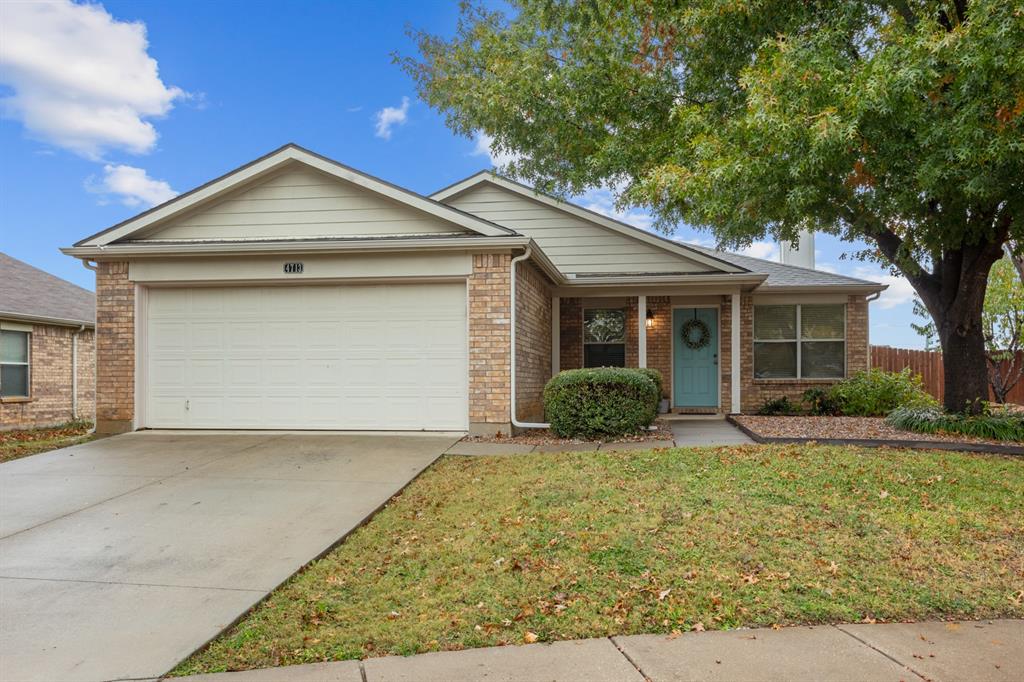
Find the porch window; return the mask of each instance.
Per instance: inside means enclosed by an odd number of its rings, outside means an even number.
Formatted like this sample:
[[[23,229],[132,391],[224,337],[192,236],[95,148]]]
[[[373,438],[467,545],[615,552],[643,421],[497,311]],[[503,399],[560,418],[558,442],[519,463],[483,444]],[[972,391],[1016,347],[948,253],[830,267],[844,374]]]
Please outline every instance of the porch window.
[[[584,352],[584,367],[625,367],[626,315],[625,309],[585,309],[584,314],[583,334]]]
[[[29,332],[4,330],[0,332],[0,397],[29,397]]]
[[[754,378],[843,378],[845,374],[845,304],[798,304],[794,305],[754,305]]]

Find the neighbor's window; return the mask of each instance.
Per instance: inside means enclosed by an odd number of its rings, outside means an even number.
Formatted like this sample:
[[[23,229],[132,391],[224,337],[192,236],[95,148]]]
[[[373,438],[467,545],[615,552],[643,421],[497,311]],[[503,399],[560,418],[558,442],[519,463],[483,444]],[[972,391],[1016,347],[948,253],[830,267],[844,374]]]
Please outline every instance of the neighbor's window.
[[[585,309],[584,314],[584,329],[583,333],[584,351],[584,367],[600,367],[604,366],[625,367],[625,344],[626,314],[624,309]]]
[[[754,307],[754,378],[841,378],[845,376],[845,306],[841,304],[803,304],[799,305],[758,305]]]
[[[0,397],[29,397],[29,332],[2,330],[0,334]]]

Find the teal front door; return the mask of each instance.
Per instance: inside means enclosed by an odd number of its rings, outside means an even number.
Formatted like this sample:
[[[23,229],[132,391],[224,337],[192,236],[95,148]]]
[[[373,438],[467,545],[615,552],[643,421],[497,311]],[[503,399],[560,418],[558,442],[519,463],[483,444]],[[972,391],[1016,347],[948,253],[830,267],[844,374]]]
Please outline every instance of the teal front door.
[[[718,353],[718,310],[714,308],[678,308],[673,310],[673,392],[674,406],[688,408],[716,408],[719,402]]]

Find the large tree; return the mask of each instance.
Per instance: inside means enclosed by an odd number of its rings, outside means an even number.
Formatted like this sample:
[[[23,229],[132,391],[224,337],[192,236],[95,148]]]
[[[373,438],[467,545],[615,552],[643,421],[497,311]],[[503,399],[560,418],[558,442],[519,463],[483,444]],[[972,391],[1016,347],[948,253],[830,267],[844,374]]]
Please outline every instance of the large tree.
[[[981,314],[989,271],[1008,239],[1021,239],[1024,198],[1024,7],[1017,0],[860,2],[692,0],[518,0],[508,13],[465,4],[454,36],[445,38],[414,31],[420,55],[398,59],[417,82],[421,97],[444,114],[450,127],[463,135],[491,135],[496,149],[520,155],[506,169],[550,191],[570,194],[598,186],[616,187],[621,203],[648,207],[667,231],[680,221],[712,229],[722,244],[736,247],[764,237],[791,240],[805,227],[870,244],[860,255],[890,264],[910,281],[936,322],[946,368],[946,408],[975,411],[988,391]]]

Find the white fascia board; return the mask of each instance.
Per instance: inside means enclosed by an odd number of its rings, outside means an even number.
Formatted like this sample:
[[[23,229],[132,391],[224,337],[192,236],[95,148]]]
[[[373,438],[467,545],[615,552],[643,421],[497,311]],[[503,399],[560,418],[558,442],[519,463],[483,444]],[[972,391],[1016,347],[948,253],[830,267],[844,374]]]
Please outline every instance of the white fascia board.
[[[488,182],[579,218],[604,228],[638,240],[718,270],[730,273],[742,273],[748,271],[726,261],[709,256],[678,243],[658,236],[647,231],[607,217],[574,204],[543,194],[521,184],[496,175],[488,171],[481,171],[455,184],[445,188],[431,195],[432,199],[444,202],[483,182]]]
[[[159,222],[211,201],[240,186],[272,172],[289,163],[297,162],[419,210],[440,219],[485,236],[509,236],[515,232],[368,175],[294,145],[290,144],[182,195],[178,196],[139,215],[76,243],[76,247],[106,245],[140,231]]]
[[[881,292],[888,288],[888,285],[878,284],[866,284],[862,285],[819,285],[797,286],[762,286],[757,289],[755,295],[789,294],[816,294],[820,293],[831,294],[866,295]]]
[[[530,244],[531,240],[525,236],[507,235],[499,237],[474,237],[406,239],[385,240],[375,239],[344,241],[321,240],[284,242],[270,241],[163,243],[139,243],[65,247],[60,249],[62,253],[76,258],[94,260],[116,260],[127,257],[224,255],[335,252],[379,252],[413,250],[458,250],[474,252],[481,252],[524,247]]]
[[[0,320],[8,320],[17,322],[32,323],[43,325],[59,326],[64,327],[85,327],[90,329],[95,327],[95,322],[33,315],[12,312],[0,311]]]

